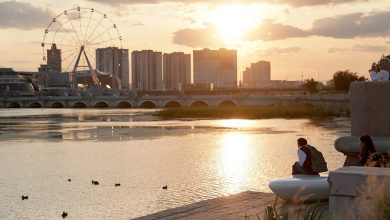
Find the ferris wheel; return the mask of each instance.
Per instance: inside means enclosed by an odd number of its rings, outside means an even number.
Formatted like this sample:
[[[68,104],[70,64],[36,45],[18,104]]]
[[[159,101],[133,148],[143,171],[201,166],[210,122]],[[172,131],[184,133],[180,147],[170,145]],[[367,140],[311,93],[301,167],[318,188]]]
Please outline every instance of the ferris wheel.
[[[92,8],[78,7],[66,10],[52,19],[52,20],[45,30],[43,40],[41,44],[42,50],[42,61],[48,62],[47,51],[54,48],[60,50],[61,63],[60,68],[62,72],[69,72],[73,75],[77,71],[90,71],[92,75],[96,65],[96,59],[95,57],[97,48],[116,47],[120,49],[122,48],[122,38],[116,24],[104,13]]]

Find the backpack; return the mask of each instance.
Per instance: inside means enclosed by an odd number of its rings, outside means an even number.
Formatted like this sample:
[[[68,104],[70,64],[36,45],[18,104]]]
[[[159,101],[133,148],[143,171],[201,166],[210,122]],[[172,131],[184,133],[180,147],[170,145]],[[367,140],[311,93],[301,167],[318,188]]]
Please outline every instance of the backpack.
[[[309,150],[311,159],[311,165],[312,171],[317,173],[324,172],[328,171],[327,166],[327,164],[324,158],[322,153],[312,146],[308,145],[306,145],[305,148],[307,148]]]

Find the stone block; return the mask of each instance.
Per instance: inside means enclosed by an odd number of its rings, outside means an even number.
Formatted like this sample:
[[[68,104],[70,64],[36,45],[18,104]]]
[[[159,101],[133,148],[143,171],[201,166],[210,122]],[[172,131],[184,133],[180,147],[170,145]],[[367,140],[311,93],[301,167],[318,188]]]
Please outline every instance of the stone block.
[[[343,167],[329,173],[330,192],[329,203],[330,219],[380,219],[380,215],[386,212],[386,208],[390,209],[390,193],[389,189],[390,179],[390,168],[364,167],[352,167]]]
[[[372,136],[385,136],[390,137],[390,100],[387,95],[390,94],[390,81],[384,81],[382,82],[355,82],[350,84],[350,94],[351,126],[352,136],[359,136],[368,134]]]

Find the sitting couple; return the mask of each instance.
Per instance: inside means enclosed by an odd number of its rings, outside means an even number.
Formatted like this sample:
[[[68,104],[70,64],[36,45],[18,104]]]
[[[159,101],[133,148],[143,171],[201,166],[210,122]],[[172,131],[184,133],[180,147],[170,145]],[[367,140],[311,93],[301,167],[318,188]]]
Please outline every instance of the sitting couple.
[[[390,60],[386,58],[382,58],[379,62],[379,64],[373,63],[369,72],[371,79],[371,81],[385,81],[389,80],[389,73],[386,69],[389,64],[390,64]]]
[[[360,137],[360,145],[359,164],[360,166],[381,167],[390,167],[390,157],[389,153],[382,153],[376,152],[376,150],[372,140],[370,136],[369,135],[365,135]]]

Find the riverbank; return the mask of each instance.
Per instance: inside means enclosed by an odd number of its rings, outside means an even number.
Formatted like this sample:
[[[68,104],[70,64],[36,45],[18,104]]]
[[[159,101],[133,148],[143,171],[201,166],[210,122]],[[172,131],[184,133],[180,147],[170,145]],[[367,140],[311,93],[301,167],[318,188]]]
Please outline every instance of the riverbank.
[[[205,118],[228,119],[234,118],[237,119],[258,119],[281,118],[288,118],[292,119],[297,118],[318,118],[340,116],[342,114],[333,112],[333,111],[318,107],[309,105],[281,105],[279,106],[264,106],[242,107],[203,107],[193,108],[189,107],[171,108],[164,109],[155,113],[154,115],[167,119],[176,118]]]
[[[312,207],[317,207],[319,212],[322,213],[322,217],[317,219],[329,219],[328,201],[317,203],[291,203],[278,199],[275,205],[276,194],[272,193],[266,193],[250,191],[246,191],[240,193],[228,196],[206,200],[179,207],[166,210],[134,219],[137,220],[156,220],[185,219],[189,220],[194,219],[233,220],[256,220],[264,218],[266,207],[276,205],[276,209],[279,215],[285,216],[289,219],[297,219],[298,216],[305,217]]]
[[[138,220],[170,219],[202,219],[227,220],[232,219],[236,220],[253,219],[263,219],[265,208],[269,205],[273,205],[275,198],[275,194],[271,193],[265,193],[259,192],[247,191],[238,194],[202,201],[184,206],[163,211],[135,219]]]

